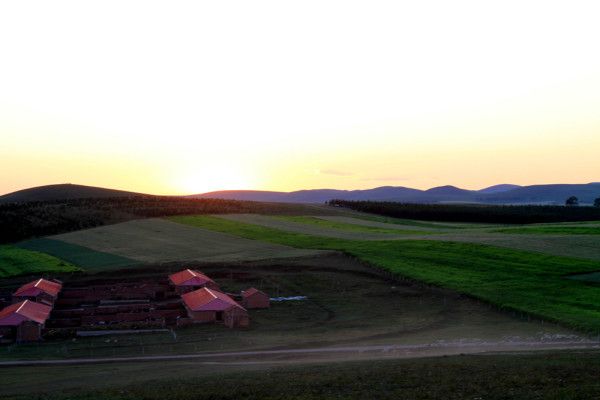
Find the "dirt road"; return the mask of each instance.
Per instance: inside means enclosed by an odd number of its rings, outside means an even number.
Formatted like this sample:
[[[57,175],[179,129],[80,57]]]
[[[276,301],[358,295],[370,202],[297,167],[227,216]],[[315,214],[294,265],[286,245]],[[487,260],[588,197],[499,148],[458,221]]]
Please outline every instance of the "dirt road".
[[[548,350],[563,350],[600,349],[600,342],[588,340],[578,340],[574,341],[545,341],[533,342],[529,341],[479,342],[439,342],[430,344],[414,345],[379,345],[289,349],[253,351],[186,354],[172,355],[126,357],[89,358],[46,360],[28,360],[6,361],[0,362],[1,367],[64,365],[75,365],[90,364],[184,360],[192,360],[196,359],[208,363],[237,364],[248,364],[286,362],[296,362],[308,360],[348,360],[364,358],[412,358],[464,354],[471,354],[491,352],[517,352]]]

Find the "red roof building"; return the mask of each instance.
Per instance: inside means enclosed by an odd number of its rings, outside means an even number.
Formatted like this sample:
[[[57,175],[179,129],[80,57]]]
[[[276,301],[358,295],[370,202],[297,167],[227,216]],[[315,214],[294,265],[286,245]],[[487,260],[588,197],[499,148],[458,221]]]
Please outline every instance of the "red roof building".
[[[43,326],[48,318],[52,309],[49,305],[38,303],[29,300],[25,300],[21,302],[13,304],[0,311],[0,330],[2,337],[7,336],[14,336],[17,342],[40,340]]]
[[[28,283],[22,286],[13,293],[13,299],[18,301],[27,300],[49,304],[53,304],[55,300],[62,288],[62,283],[51,281],[44,279],[40,279]]]
[[[270,308],[270,300],[269,296],[265,293],[253,287],[246,290],[242,291],[242,304],[245,308],[249,309]]]
[[[229,327],[245,327],[249,325],[249,318],[246,310],[228,295],[219,291],[204,287],[194,291],[183,294],[182,299],[189,316],[194,322],[222,322]]]
[[[189,292],[200,288],[207,287],[215,290],[219,290],[218,285],[209,277],[198,271],[189,269],[186,269],[179,272],[169,275],[169,280],[176,288],[177,293],[181,294]]]

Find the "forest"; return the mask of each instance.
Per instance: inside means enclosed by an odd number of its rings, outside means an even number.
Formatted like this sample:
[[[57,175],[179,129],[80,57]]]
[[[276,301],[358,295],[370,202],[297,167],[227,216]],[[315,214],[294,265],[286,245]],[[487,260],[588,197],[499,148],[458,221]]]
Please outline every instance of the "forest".
[[[494,223],[518,224],[587,221],[600,220],[600,207],[570,206],[511,205],[447,204],[418,204],[391,202],[357,201],[334,200],[327,202],[331,206],[342,207],[362,212],[371,213],[394,218],[437,221],[454,222]]]

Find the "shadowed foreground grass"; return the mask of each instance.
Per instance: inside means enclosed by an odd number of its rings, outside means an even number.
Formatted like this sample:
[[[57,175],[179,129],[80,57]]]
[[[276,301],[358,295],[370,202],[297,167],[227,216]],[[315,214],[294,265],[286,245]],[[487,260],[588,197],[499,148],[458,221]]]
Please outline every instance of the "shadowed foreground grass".
[[[67,386],[64,390],[42,395],[24,394],[6,399],[84,400],[115,399],[125,400],[134,399],[312,399],[482,399],[489,400],[512,399],[590,399],[600,397],[600,354],[596,352],[578,353],[556,352],[537,354],[458,356],[420,359],[369,361],[288,366],[253,367],[243,372],[218,372],[218,366],[169,363],[163,365],[170,375],[179,368],[179,378],[166,378],[160,374],[161,366],[150,363],[138,365],[82,366],[81,378],[68,381],[65,377],[78,375],[77,369],[53,371],[61,376]],[[48,373],[48,367],[20,368],[10,372],[3,386],[10,388],[19,372],[24,376]],[[97,388],[100,383],[93,373],[94,368],[102,371],[103,379],[110,379],[110,388]],[[137,371],[137,376],[131,378],[131,367]],[[134,379],[136,384],[123,384],[128,379]]]
[[[171,218],[173,221],[259,240],[263,240],[303,248],[336,250],[345,252],[373,265],[403,276],[452,289],[490,302],[500,307],[523,311],[542,318],[552,320],[580,330],[596,333],[600,331],[600,292],[598,288],[581,282],[563,278],[569,274],[597,271],[600,267],[597,262],[580,259],[561,257],[478,244],[439,241],[415,240],[360,241],[329,238],[286,232],[275,229],[208,216],[184,216]]]

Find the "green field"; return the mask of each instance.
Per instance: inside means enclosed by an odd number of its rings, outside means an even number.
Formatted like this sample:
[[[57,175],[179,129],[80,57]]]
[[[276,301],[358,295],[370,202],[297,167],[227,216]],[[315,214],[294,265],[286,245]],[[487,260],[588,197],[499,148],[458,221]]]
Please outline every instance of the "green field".
[[[106,364],[100,365],[33,367],[6,369],[1,371],[3,398],[12,400],[37,399],[51,400],[216,399],[230,400],[247,399],[287,400],[352,399],[460,400],[467,399],[502,400],[511,399],[550,399],[557,400],[596,399],[600,397],[600,354],[596,351],[582,352],[561,352],[534,354],[484,355],[457,356],[403,360],[374,360],[337,363],[318,363],[295,365],[284,362],[233,366],[187,361]]]
[[[359,232],[376,233],[401,234],[424,234],[429,233],[426,231],[394,228],[394,225],[390,225],[390,228],[377,227],[373,226],[368,226],[330,220],[323,218],[308,216],[278,216],[277,218],[289,221],[315,225],[319,227],[353,231]]]
[[[37,251],[33,251],[8,245],[4,245],[0,247],[0,278],[29,274],[42,273],[57,273],[78,271],[80,269],[74,265],[50,255],[42,253]]]
[[[495,231],[500,233],[517,234],[533,234],[556,235],[600,235],[600,226],[532,226],[528,227],[510,228],[502,229]]]
[[[62,241],[44,238],[34,239],[19,243],[18,247],[29,250],[46,253],[53,256],[58,257],[80,267],[85,270],[94,271],[98,271],[110,269],[119,269],[139,264],[139,262],[125,257],[105,252],[96,251],[86,247]]]
[[[600,292],[595,288],[576,281],[565,279],[565,275],[596,271],[600,268],[597,262],[580,259],[554,256],[477,244],[421,240],[365,241],[337,239],[286,232],[262,226],[252,225],[210,216],[171,217],[173,221],[207,229],[211,229],[244,237],[304,248],[338,250],[356,257],[373,265],[410,278],[452,289],[484,300],[503,308],[523,311],[542,318],[556,321],[574,328],[592,332],[600,332]]]

